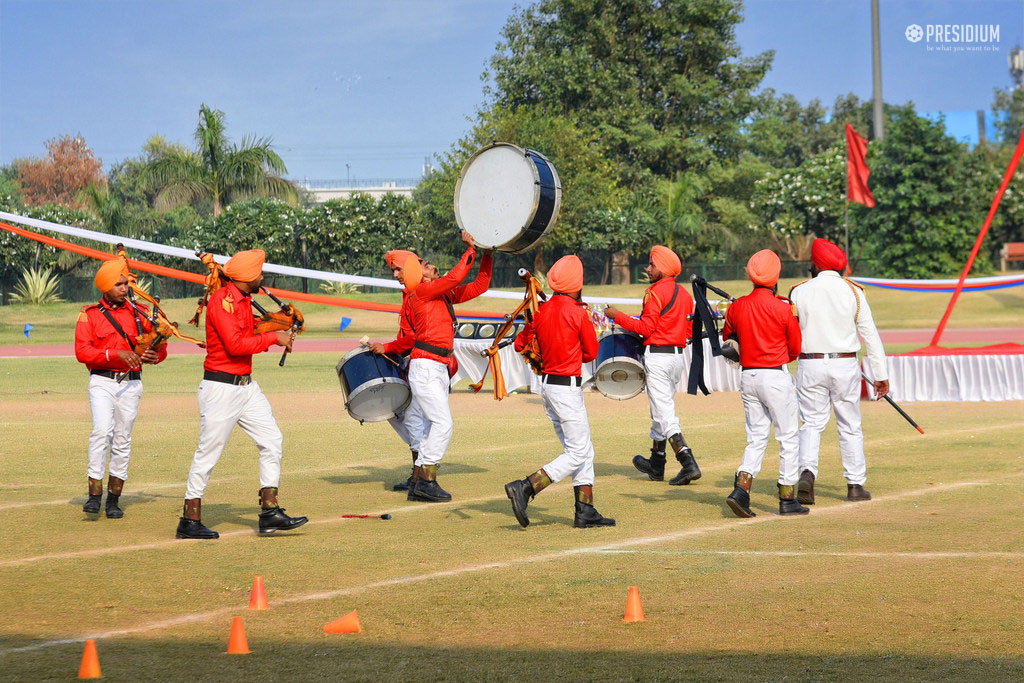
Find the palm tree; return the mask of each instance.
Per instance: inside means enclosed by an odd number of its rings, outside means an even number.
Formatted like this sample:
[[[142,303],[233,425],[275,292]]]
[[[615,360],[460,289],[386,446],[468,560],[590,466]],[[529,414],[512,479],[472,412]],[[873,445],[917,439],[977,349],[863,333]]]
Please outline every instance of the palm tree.
[[[269,138],[244,137],[240,145],[230,144],[226,136],[223,112],[208,107],[204,104],[199,108],[200,118],[195,134],[198,151],[170,149],[161,157],[147,164],[141,175],[142,184],[157,192],[154,204],[157,209],[165,210],[206,197],[212,198],[214,217],[221,215],[223,206],[237,200],[263,196],[277,197],[293,205],[298,202],[298,192],[293,183],[280,176],[288,171],[283,161],[273,149]]]

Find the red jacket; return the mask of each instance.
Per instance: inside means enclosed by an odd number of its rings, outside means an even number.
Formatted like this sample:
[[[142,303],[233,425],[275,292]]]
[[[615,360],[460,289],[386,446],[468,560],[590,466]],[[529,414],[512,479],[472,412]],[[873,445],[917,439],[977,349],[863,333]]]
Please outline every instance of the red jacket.
[[[482,258],[478,275],[472,283],[459,286],[468,274],[475,259],[475,248],[467,249],[456,266],[444,276],[436,280],[421,282],[409,296],[409,307],[412,314],[409,319],[413,331],[414,341],[453,350],[455,317],[453,305],[473,299],[486,291],[490,283],[493,260],[488,254]],[[410,359],[424,358],[448,365],[452,373],[458,367],[454,355],[447,357],[414,347]],[[398,339],[394,344],[404,344],[409,342]]]
[[[743,368],[775,367],[787,364],[799,356],[801,345],[801,334],[798,320],[788,299],[777,297],[768,289],[756,286],[751,293],[735,300],[726,311],[723,339],[736,338],[740,348],[740,363]]]
[[[546,302],[540,305],[532,323],[528,323],[516,338],[515,349],[520,352],[536,336],[539,345],[543,370],[545,374],[580,377],[582,362],[590,362],[597,356],[598,342],[594,328],[583,304],[566,295],[556,293]]]
[[[402,304],[400,314],[398,335],[396,339],[385,344],[385,352],[389,354],[400,355],[412,349],[415,338],[411,322],[412,312],[409,302],[410,296],[407,289],[402,289]]]
[[[694,309],[693,299],[684,286],[677,283],[671,278],[664,277],[650,286],[645,293],[642,312],[639,319],[623,314],[616,316],[615,323],[626,330],[636,333],[643,337],[644,345],[669,346],[685,347],[692,334],[692,322],[686,318]],[[671,302],[674,288],[678,288],[678,293],[672,306],[664,315],[662,311]]]
[[[250,374],[252,367],[252,354],[264,352],[277,342],[276,332],[268,332],[258,335],[254,334],[254,320],[251,303],[251,295],[242,293],[232,281],[218,290],[211,296],[206,309],[206,335],[207,353],[203,369],[239,375]]]
[[[75,330],[75,345],[76,359],[90,369],[106,370],[121,372],[131,368],[117,357],[117,350],[132,350],[135,338],[139,334],[133,309],[127,302],[115,307],[105,299],[98,303],[83,307],[79,315]],[[134,341],[132,345],[117,331],[100,310],[100,303],[104,306],[126,334]],[[143,333],[153,330],[149,321],[140,315]],[[163,361],[167,356],[166,344],[158,353],[159,361]],[[150,310],[140,303],[138,307],[148,315]]]

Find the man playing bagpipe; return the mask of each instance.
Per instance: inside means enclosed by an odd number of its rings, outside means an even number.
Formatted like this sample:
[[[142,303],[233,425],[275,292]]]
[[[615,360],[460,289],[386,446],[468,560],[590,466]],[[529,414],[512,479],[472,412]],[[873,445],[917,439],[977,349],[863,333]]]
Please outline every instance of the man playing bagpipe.
[[[143,389],[141,378],[141,364],[157,364],[167,357],[166,343],[154,348],[147,347],[140,353],[135,350],[139,339],[153,330],[148,308],[128,300],[130,285],[124,260],[117,259],[104,262],[97,272],[94,283],[103,296],[97,304],[84,307],[79,315],[75,330],[76,359],[87,366],[90,374],[88,392],[94,427],[89,439],[88,475],[88,499],[82,510],[88,513],[99,513],[103,488],[103,477],[108,468],[109,451],[109,473],[105,513],[108,518],[122,518],[124,513],[119,507],[119,497],[128,474],[132,431]],[[117,381],[120,374],[126,374],[122,382]]]
[[[206,317],[207,356],[204,365],[204,378],[199,386],[200,438],[189,472],[183,511],[176,532],[177,538],[204,539],[218,538],[219,534],[201,523],[201,500],[212,472],[221,455],[236,424],[256,442],[260,454],[259,533],[265,534],[298,528],[309,520],[305,517],[289,517],[277,502],[283,450],[283,436],[274,418],[270,404],[251,374],[253,354],[263,352],[277,344],[291,350],[293,335],[281,330],[255,334],[251,296],[260,289],[265,254],[261,249],[236,253],[223,267],[223,272],[231,281],[209,295]]]
[[[727,345],[739,343],[739,362],[742,367],[740,387],[745,413],[747,443],[739,469],[735,477],[733,490],[726,502],[738,517],[755,517],[750,507],[750,492],[754,478],[759,474],[773,424],[776,438],[780,445],[779,512],[783,515],[808,514],[808,509],[797,502],[795,488],[798,478],[798,411],[793,379],[786,366],[799,355],[801,340],[800,327],[790,301],[775,295],[782,262],[773,251],[765,249],[756,253],[748,260],[747,273],[754,286],[752,293],[734,300],[726,313],[723,337]]]
[[[593,506],[594,460],[595,456],[581,384],[582,363],[592,361],[598,353],[598,342],[593,326],[580,298],[583,285],[583,266],[578,256],[570,255],[558,260],[548,271],[548,284],[556,294],[539,307],[532,323],[528,323],[516,339],[515,348],[521,353],[535,338],[539,347],[543,372],[541,393],[546,412],[564,449],[563,453],[539,470],[524,479],[510,482],[504,486],[516,518],[523,527],[528,526],[527,506],[530,499],[549,485],[572,475],[575,499],[574,527],[583,528],[615,525],[615,520],[603,517]]]
[[[414,473],[421,440],[429,424],[426,420],[414,396],[406,409],[388,420],[393,429],[410,448]],[[403,288],[402,293],[402,304],[399,319],[399,329],[396,339],[386,344],[372,343],[369,347],[374,354],[404,355],[412,350],[415,339],[411,319],[412,315],[409,304],[409,288]],[[386,253],[385,260],[395,279],[405,287],[403,266],[406,260],[411,257],[420,262],[423,281],[431,281],[437,279],[438,275],[437,269],[431,264],[425,264],[412,252],[404,250],[393,250]],[[408,491],[413,479],[412,472],[408,479],[393,486],[394,491]]]
[[[666,442],[670,444],[681,467],[680,472],[668,482],[672,485],[685,485],[700,478],[701,472],[691,450],[683,437],[679,420],[676,415],[674,399],[684,366],[684,352],[692,332],[692,324],[688,317],[694,310],[694,301],[685,288],[674,281],[681,271],[681,263],[674,251],[657,244],[652,250],[646,272],[652,284],[645,292],[641,317],[637,319],[623,313],[613,306],[608,306],[604,312],[607,317],[622,328],[640,335],[644,341],[644,364],[647,374],[646,387],[652,421],[650,435],[653,441],[650,459],[637,454],[633,459],[634,467],[654,481],[663,481],[666,461]]]
[[[465,302],[485,292],[490,284],[493,259],[491,250],[485,250],[476,279],[471,284],[459,285],[467,276],[475,260],[476,251],[472,235],[462,231],[461,239],[468,246],[456,266],[444,276],[434,280],[425,280],[420,260],[414,256],[407,257],[403,266],[403,280],[409,295],[410,320],[414,337],[410,359],[408,378],[413,400],[417,402],[428,424],[422,438],[407,496],[410,501],[443,502],[451,500],[451,495],[437,483],[437,470],[453,435],[453,423],[449,403],[450,379],[457,369],[457,362],[454,356],[454,327],[456,320],[453,304]]]

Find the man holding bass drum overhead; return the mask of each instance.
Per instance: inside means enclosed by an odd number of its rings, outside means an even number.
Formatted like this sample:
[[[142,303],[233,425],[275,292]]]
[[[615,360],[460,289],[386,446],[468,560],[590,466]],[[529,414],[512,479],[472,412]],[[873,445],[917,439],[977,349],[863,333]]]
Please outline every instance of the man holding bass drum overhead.
[[[493,259],[491,250],[485,250],[476,279],[471,284],[459,285],[467,276],[475,260],[476,252],[473,236],[463,231],[461,237],[467,248],[456,266],[444,276],[432,281],[425,280],[419,258],[408,256],[403,265],[403,281],[408,292],[414,341],[410,358],[408,379],[413,401],[418,404],[428,424],[423,434],[407,498],[414,501],[441,502],[451,501],[451,495],[437,483],[437,470],[453,435],[453,422],[449,405],[450,379],[458,368],[454,353],[454,327],[456,320],[453,305],[473,299],[486,291],[490,283]]]
[[[694,307],[693,299],[683,286],[674,281],[681,271],[681,261],[673,251],[657,244],[652,250],[646,272],[652,284],[645,292],[640,319],[626,315],[613,306],[605,308],[605,315],[616,324],[643,337],[645,349],[644,362],[647,374],[646,386],[652,421],[650,435],[653,441],[650,459],[637,454],[633,459],[634,467],[654,481],[663,481],[666,461],[666,441],[670,444],[681,467],[680,472],[668,482],[672,485],[686,485],[700,478],[701,472],[690,448],[683,437],[675,409],[674,396],[682,376],[684,361],[683,354],[692,332],[692,324],[688,318]]]
[[[540,305],[533,322],[527,324],[516,339],[515,348],[521,352],[535,337],[539,346],[543,371],[541,392],[547,416],[551,421],[564,450],[557,458],[524,479],[513,481],[505,485],[506,494],[511,502],[516,519],[524,528],[530,523],[526,510],[529,500],[546,487],[572,474],[575,502],[574,528],[615,526],[615,520],[603,517],[593,506],[594,462],[595,457],[581,384],[582,362],[591,362],[598,354],[598,342],[594,329],[580,299],[583,282],[583,266],[578,256],[570,255],[558,260],[548,271],[548,283],[555,293],[549,300]]]

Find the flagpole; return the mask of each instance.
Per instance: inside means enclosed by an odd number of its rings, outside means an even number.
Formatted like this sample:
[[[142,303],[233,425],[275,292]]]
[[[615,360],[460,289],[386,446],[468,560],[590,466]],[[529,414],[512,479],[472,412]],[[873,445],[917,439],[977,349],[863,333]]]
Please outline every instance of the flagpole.
[[[849,240],[849,223],[848,219],[849,213],[849,163],[847,160],[846,169],[846,183],[845,194],[844,217],[844,234],[845,250],[848,258],[850,253]],[[847,159],[849,159],[849,142],[847,139]]]

